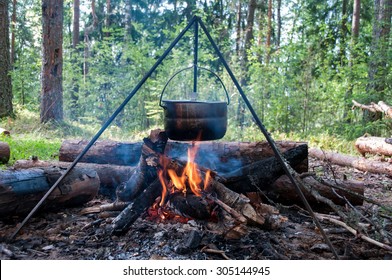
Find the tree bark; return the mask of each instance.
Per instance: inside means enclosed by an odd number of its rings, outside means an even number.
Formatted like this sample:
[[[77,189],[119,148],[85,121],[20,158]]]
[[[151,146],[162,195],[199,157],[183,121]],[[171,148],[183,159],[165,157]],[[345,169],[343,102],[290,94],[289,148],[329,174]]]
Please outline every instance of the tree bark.
[[[131,176],[135,167],[117,165],[107,164],[81,163],[78,163],[75,169],[80,169],[78,168],[95,170],[100,178],[100,183],[99,194],[100,194],[111,199],[116,199],[116,190],[119,185],[124,182],[128,180]],[[51,167],[62,168],[66,168],[71,164],[68,162],[48,161],[34,160],[17,160],[13,166],[14,169],[18,170],[32,168],[40,168]]]
[[[15,44],[16,22],[17,18],[16,17],[16,10],[17,0],[13,0],[12,3],[12,14],[11,27],[12,25],[11,31],[12,29],[11,38],[11,52],[10,59],[11,67],[13,67],[15,60]]]
[[[363,201],[364,191],[365,187],[363,182],[347,180],[349,181],[341,181],[337,182],[340,187],[341,187],[349,191],[345,192],[340,190],[335,190],[331,187],[320,182],[315,178],[310,176],[302,179],[303,182],[316,190],[321,195],[331,200],[337,205],[343,205],[347,204],[346,199],[353,205],[362,205]],[[303,205],[302,201],[287,175],[283,175],[276,180],[264,193],[269,198],[275,202],[292,205],[294,204]],[[302,188],[302,191],[311,206],[319,211],[322,210],[331,209],[326,205],[319,201],[306,190]],[[334,181],[329,181],[329,185],[337,185]],[[358,194],[360,196],[353,195],[352,193]]]
[[[8,143],[0,141],[0,164],[4,164],[8,163],[10,156],[10,148],[8,144]]]
[[[369,111],[373,113],[384,113],[386,117],[391,118],[392,118],[392,107],[388,105],[384,102],[383,101],[379,101],[377,104],[372,102],[368,105],[361,104],[354,100],[352,100],[353,105],[352,108],[361,108],[362,110]]]
[[[274,154],[268,142],[233,142],[205,141],[198,143],[198,152],[194,161],[199,165],[220,172],[226,173],[232,170],[259,160],[274,156]],[[141,153],[142,142],[126,142],[104,141],[97,141],[80,161],[83,162],[122,165],[135,165],[138,163]],[[87,140],[64,140],[60,148],[59,155],[59,160],[71,162],[79,155],[87,143]],[[187,150],[193,144],[189,142],[178,142],[168,141],[165,151],[165,155],[172,158],[178,158],[186,162]],[[283,152],[306,143],[303,142],[286,141],[277,141],[277,147]],[[307,158],[301,164],[295,167],[298,172],[307,172]]]
[[[9,17],[8,13],[9,1],[7,0],[0,0],[0,101],[0,118],[7,116],[11,116],[13,114],[12,97],[12,91],[11,76],[8,74],[11,68],[10,61],[11,61],[10,56],[9,28]]]
[[[323,151],[319,149],[315,148],[311,148],[309,151],[309,155],[318,159],[327,161],[333,164],[336,164],[341,166],[352,167],[357,169],[361,171],[381,174],[385,174],[391,176],[392,176],[392,167],[391,163],[368,160],[363,158],[352,156],[340,154],[335,152],[327,151]]]
[[[236,24],[236,46],[235,44],[236,55],[239,57],[241,53],[240,50],[241,52],[240,44],[241,46],[241,32],[242,14],[242,4],[241,0],[239,0],[237,5]]]
[[[275,157],[270,157],[259,161],[255,162],[225,174],[219,174],[225,179],[223,182],[228,188],[238,193],[253,192],[261,191],[267,188],[278,178],[285,173],[283,168]],[[302,145],[284,152],[283,155],[286,160],[293,168],[308,157],[308,149],[307,145]]]
[[[46,192],[57,180],[65,170],[60,168],[32,168],[34,169],[2,171],[0,173],[0,216],[4,218],[28,213],[39,201]],[[53,210],[68,207],[79,206],[95,197],[97,195],[100,183],[97,173],[93,170],[80,168],[72,171],[52,194],[47,199],[40,211],[47,210]]]
[[[270,59],[271,47],[272,28],[272,0],[268,0],[268,4],[267,21],[267,28],[266,47],[266,64],[269,64]]]
[[[42,61],[41,96],[40,119],[41,123],[45,123],[49,121],[61,121],[63,118],[63,98],[62,77],[63,55],[62,42],[63,44],[63,0],[42,0],[42,38],[43,52]]]
[[[77,49],[76,48],[80,42],[80,0],[73,0],[73,24],[72,43],[73,49]]]
[[[388,62],[388,54],[389,43],[388,43],[390,34],[391,26],[392,0],[374,0],[374,7],[375,11],[373,23],[372,41],[370,50],[371,52],[368,73],[368,80],[367,91],[369,96],[376,96],[376,98],[383,100],[384,98],[384,92],[386,85],[386,80],[389,73],[390,66]]]
[[[392,145],[385,142],[385,138],[379,137],[368,137],[365,136],[358,138],[355,143],[355,146],[358,152],[364,157],[367,153],[379,155],[392,156]]]

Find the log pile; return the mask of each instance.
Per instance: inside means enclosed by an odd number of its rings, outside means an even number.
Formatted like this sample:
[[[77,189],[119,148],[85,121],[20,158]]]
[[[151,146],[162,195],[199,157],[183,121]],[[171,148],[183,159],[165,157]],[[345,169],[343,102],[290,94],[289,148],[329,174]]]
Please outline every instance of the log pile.
[[[276,209],[262,201],[256,202],[249,198],[255,193],[279,203],[302,204],[267,142],[246,143],[232,142],[199,142],[197,154],[194,160],[197,164],[197,172],[202,175],[203,190],[200,194],[178,191],[163,196],[163,185],[174,186],[166,171],[171,168],[177,174],[182,174],[187,164],[187,151],[194,143],[168,141],[164,131],[155,130],[142,142],[131,143],[102,141],[95,144],[86,155],[83,163],[79,163],[65,182],[67,194],[61,188],[49,197],[45,210],[51,205],[56,209],[70,205],[81,204],[91,199],[98,193],[115,201],[111,204],[85,209],[85,213],[110,211],[116,214],[112,227],[113,234],[124,234],[139,217],[159,204],[183,217],[206,221],[211,230],[221,233],[229,238],[241,237],[249,224],[274,229],[282,220]],[[44,161],[36,160],[18,160],[11,170],[0,172],[0,185],[1,189],[0,204],[0,213],[2,217],[26,214],[30,210],[46,190],[54,183],[56,176],[47,174],[56,173],[58,178],[70,163],[63,161]],[[337,205],[344,205],[348,201],[353,205],[363,204],[364,185],[357,182],[332,182],[325,184],[310,176],[303,179],[307,185]],[[276,143],[286,160],[296,172],[306,174],[308,170],[308,148],[306,143],[287,141],[281,141]],[[83,147],[83,140],[68,140],[63,142],[60,152],[60,158],[64,160],[72,160]],[[329,211],[330,208],[313,197],[308,190],[303,191],[313,207]],[[349,191],[336,192],[333,188],[334,184]],[[30,174],[32,179],[24,180],[22,174]],[[165,176],[158,178],[158,172],[163,172]],[[80,191],[82,186],[86,193]],[[14,173],[13,181],[9,180]],[[35,188],[38,183],[41,187]]]

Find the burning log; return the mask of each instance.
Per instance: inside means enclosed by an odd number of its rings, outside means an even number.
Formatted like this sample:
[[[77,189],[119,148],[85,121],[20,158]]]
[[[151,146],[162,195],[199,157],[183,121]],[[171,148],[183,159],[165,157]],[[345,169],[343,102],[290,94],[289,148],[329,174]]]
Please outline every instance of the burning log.
[[[8,143],[0,141],[0,164],[5,164],[9,161],[10,155],[10,148],[8,144]]]
[[[73,169],[80,169],[78,168],[86,169],[95,170],[99,177],[100,181],[99,194],[103,195],[109,198],[113,199],[117,198],[115,193],[118,186],[122,183],[128,180],[131,176],[135,167],[107,164],[80,163]],[[14,169],[18,170],[32,168],[50,167],[61,168],[65,169],[69,166],[69,162],[48,161],[36,160],[17,160],[13,166]]]
[[[140,195],[133,199],[133,201],[113,220],[112,225],[112,234],[116,235],[120,235],[126,233],[131,225],[135,222],[137,218],[147,210],[155,201],[157,197],[161,195],[162,189],[161,185],[158,179],[155,179],[152,183],[143,190]]]
[[[25,170],[9,170],[0,172],[0,216],[3,217],[26,214],[31,210],[47,191],[57,180],[65,170],[60,168],[34,168]],[[48,198],[41,210],[52,210],[81,205],[95,197],[98,192],[100,182],[97,173],[93,170],[80,168],[73,171],[66,177],[62,183]]]
[[[196,156],[195,161],[198,165],[219,172],[227,173],[231,170],[275,155],[269,145],[266,141],[260,142],[232,142],[204,141],[198,144],[199,148],[199,152]],[[81,162],[105,164],[126,165],[136,165],[139,160],[143,143],[141,142],[126,142],[104,141],[97,141],[81,160]],[[62,161],[72,162],[84,148],[87,143],[85,140],[65,140],[62,144],[59,153],[59,160]],[[166,156],[184,161],[186,157],[188,148],[192,146],[192,142],[178,142],[168,141],[166,145],[165,154]],[[303,142],[285,141],[277,141],[277,147],[283,152],[303,144]],[[302,162],[292,167],[299,173],[308,171],[307,158]]]
[[[364,156],[368,153],[372,154],[388,156],[392,156],[392,145],[385,142],[385,138],[380,137],[376,137],[364,136],[358,138],[355,143],[355,146],[358,152],[363,156]]]
[[[165,132],[161,130],[157,129],[152,131],[149,137],[144,139],[144,143],[142,147],[142,152],[137,167],[133,170],[129,180],[121,184],[117,189],[116,193],[119,200],[124,201],[130,201],[136,197],[154,181],[157,177],[157,172],[156,167],[157,167],[159,158],[156,155],[156,153],[163,153],[166,143],[168,139]]]
[[[389,162],[384,162],[374,161],[358,157],[348,155],[344,155],[339,153],[328,151],[323,151],[319,149],[313,148],[309,150],[309,154],[313,157],[333,163],[341,166],[352,167],[365,172],[384,174],[392,176],[392,166]]]
[[[328,186],[322,183],[312,176],[309,176],[302,179],[304,183],[313,188],[322,196],[327,198],[337,205],[345,205],[348,201],[353,205],[363,205],[364,187],[364,183],[362,182],[351,180],[343,181],[339,180],[335,181],[328,181]],[[297,204],[302,205],[302,202],[290,180],[286,175],[283,175],[274,182],[264,193],[268,197],[275,202],[286,204]],[[331,210],[323,203],[316,200],[306,189],[301,189],[309,203],[316,209],[320,210],[324,209]],[[332,186],[336,186],[337,184],[340,188],[335,190]]]

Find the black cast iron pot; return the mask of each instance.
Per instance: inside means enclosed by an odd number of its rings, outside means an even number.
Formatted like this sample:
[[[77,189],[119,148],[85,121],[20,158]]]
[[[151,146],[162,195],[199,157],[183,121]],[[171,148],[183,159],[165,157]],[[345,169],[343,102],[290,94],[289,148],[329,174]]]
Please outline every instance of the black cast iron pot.
[[[169,139],[180,141],[203,141],[220,139],[225,135],[227,128],[227,106],[229,103],[229,97],[226,89],[220,78],[214,73],[208,69],[199,67],[210,72],[219,80],[223,87],[227,98],[227,102],[216,101],[210,102],[187,100],[182,101],[178,100],[162,100],[163,94],[168,84],[176,75],[185,70],[190,69],[190,67],[181,70],[171,77],[163,89],[160,100],[160,105],[164,110],[164,128]]]

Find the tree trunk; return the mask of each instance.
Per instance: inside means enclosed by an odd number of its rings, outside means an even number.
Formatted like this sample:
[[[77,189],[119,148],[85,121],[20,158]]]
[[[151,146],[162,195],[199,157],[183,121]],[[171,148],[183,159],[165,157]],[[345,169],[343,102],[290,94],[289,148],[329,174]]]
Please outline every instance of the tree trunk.
[[[330,163],[335,164],[342,166],[355,168],[361,171],[381,174],[385,174],[391,176],[392,176],[392,165],[387,162],[382,162],[369,160],[358,157],[340,154],[335,152],[327,151],[323,151],[312,147],[309,151],[309,155],[318,159],[330,162]]]
[[[80,0],[73,0],[73,24],[72,45],[75,50],[76,48],[80,42]]]
[[[135,167],[107,164],[82,163],[78,163],[75,169],[80,169],[78,168],[86,169],[95,170],[100,178],[100,183],[99,194],[100,194],[111,199],[116,199],[116,190],[119,185],[124,182],[128,180],[133,173]],[[22,169],[47,167],[66,168],[71,164],[68,162],[48,161],[34,160],[17,160],[13,166],[14,169],[18,170]]]
[[[98,24],[98,18],[96,14],[95,0],[91,0],[91,6],[92,24],[88,26],[85,27],[84,32],[84,56],[83,75],[85,80],[87,76],[89,71],[88,63],[88,60],[90,56],[90,41],[89,37],[92,32],[97,28]]]
[[[8,13],[9,1],[7,0],[0,0],[0,101],[0,118],[7,116],[11,116],[13,114],[12,97],[12,91],[11,76],[8,74],[11,68],[10,63],[11,59],[10,58],[9,28],[9,17]]]
[[[0,215],[2,218],[26,214],[35,206],[46,192],[57,180],[65,170],[60,168],[33,168],[35,169],[4,171],[0,171]],[[99,187],[99,178],[97,174],[94,170],[86,169],[76,169],[71,172],[51,195],[47,199],[40,211],[59,209],[66,207],[79,206],[95,197],[97,195]]]
[[[351,28],[352,33],[350,47],[350,53],[351,53],[349,61],[349,85],[344,97],[345,105],[343,119],[346,123],[351,123],[351,118],[349,114],[350,110],[354,84],[355,84],[355,78],[353,68],[354,64],[355,65],[358,54],[357,43],[359,35],[360,15],[360,7],[361,3],[360,0],[354,0],[353,7],[352,30]]]
[[[236,44],[235,51],[236,49],[236,54],[239,58],[240,54],[241,48],[240,49],[241,41],[241,31],[242,13],[242,2],[243,1],[239,0],[237,6],[236,25]]]
[[[5,164],[9,161],[10,155],[10,148],[8,144],[8,143],[0,141],[0,164]]]
[[[12,28],[11,39],[11,54],[10,58],[11,60],[10,62],[12,67],[13,67],[15,60],[15,42],[16,24],[16,10],[17,0],[13,0],[12,11],[12,17],[11,24]]]
[[[385,142],[385,138],[379,137],[361,137],[356,140],[355,145],[356,148],[359,153],[363,156],[364,156],[368,153],[388,156],[392,156],[392,145]]]
[[[387,80],[387,76],[390,72],[390,66],[388,54],[389,44],[389,40],[391,25],[392,0],[374,0],[375,12],[373,24],[372,40],[368,74],[368,83],[367,88],[368,96],[372,96],[380,100],[383,100],[385,95],[384,91],[386,87]]]
[[[267,27],[266,46],[266,64],[269,64],[270,59],[271,47],[272,28],[272,0],[268,0],[268,4],[267,21]]]
[[[282,0],[277,0],[277,28],[276,45],[279,50],[280,45],[281,37],[282,22],[281,13]]]
[[[126,0],[125,3],[125,34],[124,38],[126,42],[127,42],[131,41],[132,37],[132,0]]]
[[[79,68],[78,61],[78,57],[79,51],[78,46],[80,43],[80,0],[73,0],[73,22],[72,45],[73,49],[72,58],[72,63],[76,70],[76,74],[80,71],[82,72],[83,67]],[[73,88],[70,94],[71,96],[71,104],[69,109],[70,111],[70,119],[75,120],[77,115],[79,95],[79,83],[77,78],[73,77],[72,80]]]
[[[348,0],[343,0],[342,3],[342,15],[340,31],[339,55],[340,57],[340,65],[343,67],[346,63],[346,47],[347,27],[347,20],[348,14],[347,12]]]
[[[40,120],[42,124],[49,121],[61,121],[63,118],[63,99],[62,78],[63,52],[62,48],[63,36],[63,0],[42,0],[42,29],[43,47],[42,72],[41,84],[42,82],[41,97]]]

